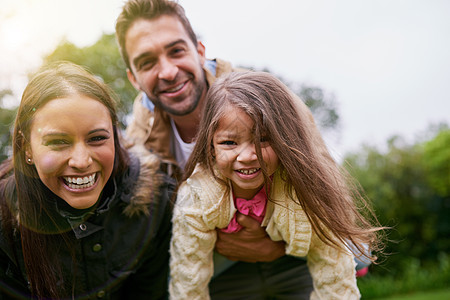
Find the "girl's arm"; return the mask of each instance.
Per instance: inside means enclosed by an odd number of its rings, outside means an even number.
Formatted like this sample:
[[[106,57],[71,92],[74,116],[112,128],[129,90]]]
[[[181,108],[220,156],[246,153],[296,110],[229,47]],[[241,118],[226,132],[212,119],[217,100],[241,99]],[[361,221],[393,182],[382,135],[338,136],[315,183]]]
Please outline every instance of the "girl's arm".
[[[314,290],[311,295],[311,299],[360,299],[360,293],[356,281],[355,267],[356,265],[353,254],[347,248],[343,249],[337,249],[328,245],[321,241],[317,235],[313,232],[311,241],[310,250],[307,257],[307,263],[314,282]]]
[[[286,243],[286,254],[307,258],[307,262],[314,284],[314,290],[311,295],[311,299],[358,299],[360,295],[356,284],[355,263],[352,253],[345,248],[342,250],[334,248],[324,243],[315,233],[302,207],[290,199],[286,199],[285,204],[276,204],[268,203],[268,209],[269,213],[273,209],[273,213],[269,221],[266,229],[272,239],[277,240],[283,239]],[[274,199],[283,199],[285,188],[284,180],[283,182],[277,173],[272,188]]]
[[[171,299],[209,299],[209,294],[208,285],[213,273],[213,261],[212,256],[216,238],[216,231],[207,227],[202,217],[203,212],[197,195],[187,184],[183,184],[178,191],[177,201],[174,210],[172,222],[173,224],[172,237],[170,249],[170,274],[169,291]]]

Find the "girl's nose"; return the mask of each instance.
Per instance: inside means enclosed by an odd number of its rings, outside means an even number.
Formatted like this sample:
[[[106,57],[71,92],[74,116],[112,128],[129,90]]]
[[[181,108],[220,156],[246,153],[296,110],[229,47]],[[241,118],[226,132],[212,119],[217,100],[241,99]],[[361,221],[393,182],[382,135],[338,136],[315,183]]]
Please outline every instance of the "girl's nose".
[[[255,148],[255,145],[253,143],[249,144],[243,145],[238,154],[237,159],[239,161],[245,162],[257,160],[257,156]]]
[[[86,169],[91,165],[93,160],[92,159],[89,149],[84,145],[76,145],[73,151],[72,152],[68,162],[68,165],[73,168],[80,169]]]

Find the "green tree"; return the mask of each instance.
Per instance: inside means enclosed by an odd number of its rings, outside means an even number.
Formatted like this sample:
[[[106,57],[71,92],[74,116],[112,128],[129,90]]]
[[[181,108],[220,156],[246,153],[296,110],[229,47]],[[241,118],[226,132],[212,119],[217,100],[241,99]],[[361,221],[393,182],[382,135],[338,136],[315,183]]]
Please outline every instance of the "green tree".
[[[340,127],[337,103],[336,99],[334,94],[330,93],[326,93],[323,89],[317,86],[310,86],[303,84],[297,89],[291,87],[296,94],[301,98],[310,109],[315,118],[318,125],[322,130],[330,130],[337,131]]]
[[[440,177],[448,181],[449,163],[448,150],[450,146],[446,131],[436,134],[430,141],[408,144],[398,136],[391,138],[388,142],[388,149],[386,153],[382,153],[378,149],[366,145],[361,152],[348,155],[346,159],[350,173],[359,181],[366,194],[371,201],[382,225],[393,227],[388,232],[385,262],[379,266],[372,266],[373,272],[378,273],[390,272],[396,274],[403,272],[413,260],[419,261],[422,266],[436,264],[440,253],[448,253],[450,249],[448,240],[450,224],[448,216],[450,212],[449,197],[441,194],[429,183],[434,181],[429,179]],[[439,182],[438,187],[446,182]]]
[[[334,94],[326,91],[322,88],[318,86],[294,82],[288,80],[281,76],[274,74],[298,96],[304,101],[311,111],[315,119],[316,123],[322,132],[329,131],[339,132],[340,128],[340,120],[338,110],[338,103]],[[272,73],[269,69],[263,68],[261,71]],[[242,68],[254,70],[254,68],[246,66],[242,66]]]
[[[126,117],[131,111],[132,107],[132,103],[137,94],[137,92],[129,82],[125,72],[126,67],[120,55],[114,34],[103,34],[99,40],[91,46],[80,48],[69,42],[65,41],[59,44],[53,52],[44,58],[44,63],[61,60],[67,60],[86,67],[97,76],[110,86],[117,95],[120,101],[119,110],[119,115],[123,124],[126,124]]]
[[[450,198],[450,129],[444,126],[435,138],[424,145],[424,165],[428,175],[427,178],[430,185],[438,196],[446,198]]]
[[[45,63],[58,60],[67,60],[85,66],[95,74],[103,79],[118,95],[121,102],[121,118],[124,124],[126,124],[126,118],[132,110],[132,103],[137,93],[133,86],[128,81],[125,71],[126,67],[120,55],[114,34],[105,34],[93,45],[88,47],[80,48],[69,42],[63,42],[49,55],[44,60]],[[310,108],[317,121],[319,127],[323,130],[337,130],[339,121],[336,102],[334,96],[325,93],[320,87],[303,85],[288,83],[283,78],[279,78],[284,82],[299,96],[301,97]]]
[[[11,153],[11,130],[13,123],[16,111],[13,109],[9,109],[3,108],[2,101],[4,97],[8,95],[12,95],[12,92],[9,88],[4,90],[0,90],[0,149],[0,162],[7,158]]]

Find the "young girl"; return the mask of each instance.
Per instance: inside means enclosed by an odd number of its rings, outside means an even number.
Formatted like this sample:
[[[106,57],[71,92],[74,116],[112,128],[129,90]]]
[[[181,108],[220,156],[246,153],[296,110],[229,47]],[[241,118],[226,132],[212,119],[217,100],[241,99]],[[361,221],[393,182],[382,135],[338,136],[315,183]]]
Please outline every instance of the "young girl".
[[[208,285],[213,272],[212,257],[216,236],[216,227],[231,233],[241,229],[236,219],[236,212],[252,216],[259,221],[273,240],[286,242],[286,254],[305,258],[313,279],[314,290],[311,294],[311,299],[355,299],[361,297],[356,284],[354,255],[349,249],[356,248],[355,253],[367,253],[364,249],[365,245],[374,245],[377,230],[358,211],[357,206],[365,203],[362,197],[353,202],[354,196],[338,167],[329,157],[327,150],[313,148],[313,135],[305,130],[312,121],[299,114],[297,98],[278,79],[267,73],[257,72],[231,73],[216,81],[210,88],[194,151],[187,165],[185,179],[179,189],[173,219],[173,235],[171,243],[171,277],[169,288],[172,299],[209,299]],[[270,293],[277,300],[276,290]]]
[[[0,165],[0,299],[167,299],[168,254],[171,224],[171,207],[169,203],[169,184],[159,172],[159,159],[147,151],[128,153],[120,144],[116,105],[107,86],[87,71],[71,63],[57,63],[41,69],[31,80],[24,91],[15,122],[13,138],[13,157]]]

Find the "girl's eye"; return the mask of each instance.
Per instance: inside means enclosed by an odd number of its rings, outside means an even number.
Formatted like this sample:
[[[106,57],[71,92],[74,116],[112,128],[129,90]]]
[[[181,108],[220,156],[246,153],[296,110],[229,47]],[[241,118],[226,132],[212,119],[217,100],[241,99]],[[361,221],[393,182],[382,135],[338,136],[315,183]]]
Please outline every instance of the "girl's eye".
[[[261,146],[264,147],[270,146],[270,144],[271,142],[269,137],[267,136],[261,136],[260,141]]]
[[[235,145],[237,144],[233,141],[223,141],[218,144],[225,145]]]

